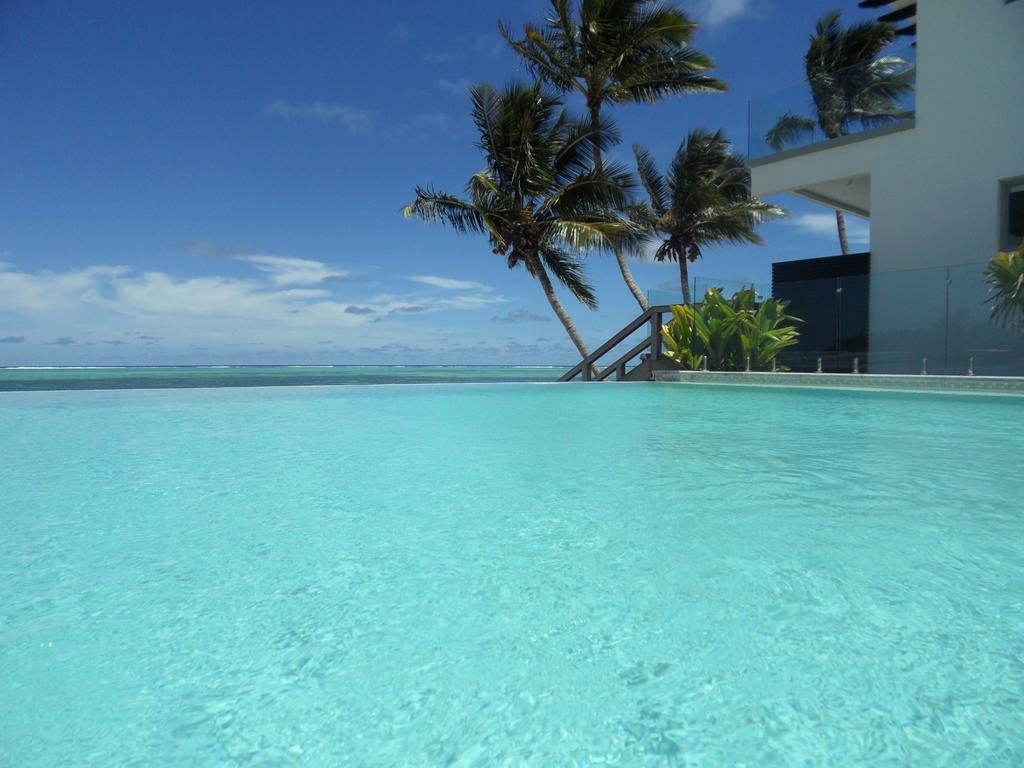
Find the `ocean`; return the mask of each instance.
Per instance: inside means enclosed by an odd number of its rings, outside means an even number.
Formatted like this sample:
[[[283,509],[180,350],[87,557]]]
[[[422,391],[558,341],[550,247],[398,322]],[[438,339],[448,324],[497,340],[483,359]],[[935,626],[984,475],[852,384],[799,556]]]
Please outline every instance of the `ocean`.
[[[436,366],[413,365],[365,366],[314,366],[292,365],[268,366],[224,366],[205,366],[0,368],[0,391],[31,391],[188,388],[327,385],[487,383],[553,382],[570,366]]]

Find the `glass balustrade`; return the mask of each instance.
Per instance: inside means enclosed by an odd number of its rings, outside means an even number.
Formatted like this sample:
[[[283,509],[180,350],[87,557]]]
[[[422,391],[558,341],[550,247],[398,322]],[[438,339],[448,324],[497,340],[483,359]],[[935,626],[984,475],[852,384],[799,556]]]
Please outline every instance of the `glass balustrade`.
[[[769,157],[780,152],[809,146],[847,135],[852,135],[913,119],[915,108],[915,83],[916,49],[908,46],[881,57],[870,64],[840,70],[825,77],[798,83],[750,101],[748,115],[748,157],[752,160]],[[890,87],[894,81],[899,85],[895,88]]]

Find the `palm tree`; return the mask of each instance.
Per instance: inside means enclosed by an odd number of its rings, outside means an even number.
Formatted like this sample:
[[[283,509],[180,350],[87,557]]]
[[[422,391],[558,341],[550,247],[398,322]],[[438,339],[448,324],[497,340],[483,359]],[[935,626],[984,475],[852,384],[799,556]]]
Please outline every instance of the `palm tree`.
[[[639,176],[650,200],[630,208],[630,217],[647,232],[650,239],[660,241],[654,256],[657,261],[674,260],[679,264],[680,283],[686,305],[692,303],[688,274],[688,262],[697,261],[706,246],[726,243],[739,244],[743,243],[764,244],[754,228],[760,223],[786,215],[786,210],[751,196],[750,173],[743,157],[733,152],[731,144],[720,131],[713,133],[699,129],[691,132],[679,148],[665,176],[660,173],[647,150],[635,144],[634,149]]]
[[[458,232],[486,234],[495,253],[506,257],[509,269],[521,266],[540,283],[548,301],[581,355],[586,358],[590,352],[551,283],[549,272],[586,306],[595,310],[598,302],[578,256],[585,250],[624,243],[635,235],[635,226],[614,212],[626,205],[633,178],[625,166],[606,166],[600,174],[593,168],[594,151],[608,142],[608,136],[585,121],[571,119],[565,111],[559,98],[545,93],[541,85],[512,84],[499,91],[487,83],[471,88],[472,112],[480,138],[478,145],[486,158],[486,167],[469,178],[466,199],[429,188],[416,187],[416,200],[404,209],[404,216],[448,224]]]
[[[805,57],[806,75],[812,98],[814,118],[786,112],[766,135],[766,142],[777,151],[820,130],[827,139],[845,136],[854,124],[869,128],[913,116],[913,111],[904,109],[899,98],[914,89],[914,67],[901,57],[880,55],[896,38],[895,27],[886,23],[867,21],[843,28],[841,11],[826,13],[817,23]],[[844,213],[836,208],[837,226],[842,254],[849,254]]]
[[[602,107],[624,103],[653,103],[668,95],[726,90],[724,84],[707,73],[713,68],[712,59],[689,45],[698,26],[680,11],[649,0],[582,0],[574,10],[572,0],[551,0],[552,13],[543,26],[526,24],[523,39],[515,39],[507,25],[499,24],[502,34],[536,75],[565,93],[578,92],[585,100],[591,123],[597,130],[602,127]],[[613,247],[618,266],[629,289],[642,309],[649,309],[649,303],[632,274],[622,248]],[[593,160],[598,173],[604,168],[602,148],[598,147]]]

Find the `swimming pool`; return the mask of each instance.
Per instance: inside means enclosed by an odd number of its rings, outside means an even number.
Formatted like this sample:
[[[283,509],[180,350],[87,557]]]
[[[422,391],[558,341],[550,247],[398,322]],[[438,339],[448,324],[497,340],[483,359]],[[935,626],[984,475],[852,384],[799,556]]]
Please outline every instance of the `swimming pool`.
[[[1024,472],[1024,399],[662,385],[487,385],[10,393],[0,399],[0,764],[23,767],[67,765],[423,765],[1019,765],[1024,759]]]

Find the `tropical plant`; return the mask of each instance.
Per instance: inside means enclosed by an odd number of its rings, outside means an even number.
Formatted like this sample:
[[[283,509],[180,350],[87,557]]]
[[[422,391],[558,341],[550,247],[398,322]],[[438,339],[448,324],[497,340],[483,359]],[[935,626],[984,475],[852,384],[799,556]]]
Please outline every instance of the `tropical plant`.
[[[1024,243],[1019,251],[1001,252],[989,262],[984,275],[991,291],[992,317],[1006,326],[1016,327],[1024,332]]]
[[[755,290],[751,288],[739,291],[730,299],[724,298],[721,288],[710,288],[701,303],[673,306],[673,320],[663,326],[662,334],[666,347],[666,355],[685,369],[696,370],[706,361],[709,368],[718,371],[746,371],[748,359],[751,371],[769,370],[780,352],[798,343],[799,333],[793,323],[802,321],[787,314],[788,302],[769,298],[758,303]],[[783,365],[777,370],[787,370]]]
[[[416,187],[416,199],[403,210],[405,216],[449,224],[458,233],[486,234],[494,254],[505,256],[510,270],[521,266],[540,283],[548,301],[582,357],[590,353],[550,281],[549,272],[588,308],[596,309],[598,302],[579,257],[583,251],[627,243],[636,227],[614,212],[626,204],[633,178],[626,167],[620,165],[606,166],[600,174],[593,168],[594,151],[617,138],[585,120],[572,119],[563,109],[560,99],[544,92],[541,86],[514,83],[499,91],[487,83],[471,88],[472,112],[487,165],[468,180],[466,199],[430,188]]]
[[[658,261],[673,260],[678,263],[681,287],[686,305],[692,302],[688,273],[688,263],[697,260],[707,246],[725,243],[743,243],[764,244],[754,228],[762,222],[785,215],[785,210],[752,196],[750,190],[750,174],[743,157],[733,152],[731,144],[720,131],[713,133],[699,129],[691,132],[678,149],[666,176],[660,173],[648,151],[639,146],[634,146],[639,177],[647,193],[648,201],[629,207],[630,217],[643,229],[648,239],[661,240],[653,256]]]
[[[853,125],[872,128],[914,115],[901,104],[900,97],[914,89],[915,68],[902,57],[881,54],[896,38],[895,26],[870,20],[843,28],[840,11],[831,11],[818,20],[805,57],[806,78],[811,93],[814,118],[786,112],[766,134],[767,143],[777,150],[810,136],[819,129],[828,140],[847,135]],[[842,254],[849,254],[844,213],[836,208],[837,227]]]
[[[714,65],[709,57],[690,45],[698,26],[682,12],[651,0],[582,0],[574,7],[572,0],[551,0],[551,14],[543,25],[526,24],[523,39],[515,39],[508,24],[499,24],[501,32],[535,75],[566,93],[575,92],[584,97],[592,125],[601,128],[603,106],[627,103],[654,103],[666,96],[725,90],[725,84],[708,74]],[[629,289],[642,309],[649,309],[649,304],[631,272],[622,247],[612,247],[618,266]],[[594,157],[595,167],[599,173],[604,169],[603,147],[598,147]]]

